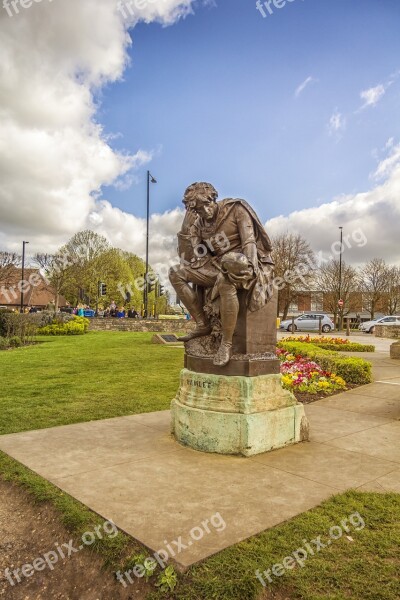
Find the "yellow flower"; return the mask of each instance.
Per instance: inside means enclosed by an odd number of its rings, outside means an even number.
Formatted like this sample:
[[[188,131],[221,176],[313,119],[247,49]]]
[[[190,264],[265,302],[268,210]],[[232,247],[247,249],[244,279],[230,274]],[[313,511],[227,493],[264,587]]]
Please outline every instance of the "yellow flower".
[[[322,388],[324,389],[329,387],[330,385],[328,381],[320,380],[318,383],[318,387]]]

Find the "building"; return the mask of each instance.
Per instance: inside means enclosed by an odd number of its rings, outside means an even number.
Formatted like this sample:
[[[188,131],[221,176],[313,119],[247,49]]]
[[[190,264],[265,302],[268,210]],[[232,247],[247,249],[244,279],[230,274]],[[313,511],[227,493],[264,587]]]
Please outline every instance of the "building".
[[[332,304],[329,300],[329,294],[316,291],[299,291],[289,306],[288,318],[295,317],[308,312],[320,312],[325,313],[332,317],[334,316],[330,307]],[[362,292],[350,292],[348,305],[344,307],[344,313],[345,317],[354,320],[359,318],[363,321],[369,320],[371,317],[366,307],[367,303],[363,297]],[[377,304],[375,313],[377,317],[387,314],[388,310],[386,301],[384,298],[383,301]],[[279,314],[282,315],[284,306],[283,305],[283,297],[279,302]]]
[[[50,306],[55,306],[56,300],[56,292],[41,273],[39,269],[26,268],[24,272],[24,281],[22,281],[22,269],[16,268],[9,274],[8,280],[0,285],[0,308],[19,309],[21,302],[21,291],[23,291],[23,301],[24,307],[30,308],[35,307],[42,310]],[[58,301],[58,306],[66,306],[68,303],[64,297],[59,296]]]

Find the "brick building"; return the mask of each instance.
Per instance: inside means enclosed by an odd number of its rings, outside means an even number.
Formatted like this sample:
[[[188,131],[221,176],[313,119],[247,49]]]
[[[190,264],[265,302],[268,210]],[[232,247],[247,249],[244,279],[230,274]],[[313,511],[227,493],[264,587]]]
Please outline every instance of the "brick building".
[[[0,308],[6,307],[13,309],[19,309],[21,300],[21,290],[24,294],[24,307],[30,308],[35,307],[43,310],[50,305],[55,305],[56,299],[56,294],[53,288],[48,283],[38,269],[26,268],[24,274],[24,281],[22,281],[22,269],[15,268],[10,274],[7,280],[0,285]],[[68,301],[63,297],[59,295],[58,302],[58,306],[66,306]]]

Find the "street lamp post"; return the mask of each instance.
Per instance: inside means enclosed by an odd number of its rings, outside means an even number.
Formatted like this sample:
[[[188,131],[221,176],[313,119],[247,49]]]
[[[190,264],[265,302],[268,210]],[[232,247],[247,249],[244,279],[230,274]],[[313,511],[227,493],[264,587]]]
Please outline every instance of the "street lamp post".
[[[342,263],[343,241],[343,227],[339,227],[340,231],[340,247],[339,268],[339,322],[339,331],[341,331],[342,326],[343,308],[343,304],[340,304],[342,300],[341,296],[342,292]]]
[[[23,241],[22,262],[22,267],[21,288],[20,309],[20,313],[24,313],[24,288],[25,280],[24,282],[25,268],[25,246],[30,243],[26,241]]]
[[[149,262],[149,229],[150,207],[150,183],[157,183],[156,179],[152,176],[149,170],[147,172],[147,202],[146,225],[146,259],[144,289],[144,317],[148,318],[148,284]]]

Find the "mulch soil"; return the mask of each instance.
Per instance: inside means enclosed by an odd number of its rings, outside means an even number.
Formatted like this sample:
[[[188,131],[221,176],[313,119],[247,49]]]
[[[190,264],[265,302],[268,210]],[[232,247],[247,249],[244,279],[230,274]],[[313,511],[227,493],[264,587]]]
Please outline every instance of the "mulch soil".
[[[116,580],[113,572],[104,566],[103,560],[98,555],[86,548],[63,559],[59,559],[52,570],[46,566],[45,570],[35,571],[28,577],[23,576],[21,572],[23,565],[31,564],[34,560],[55,549],[56,542],[63,548],[63,544],[67,545],[74,536],[62,525],[59,514],[49,503],[36,504],[29,493],[18,486],[0,479],[0,600],[144,600],[151,588],[141,579],[135,579],[133,584],[127,584],[126,588]],[[21,581],[17,582],[16,576],[11,574],[13,586],[4,574],[7,567],[11,572],[19,568],[18,574]],[[74,540],[74,548],[80,547],[78,541]]]

